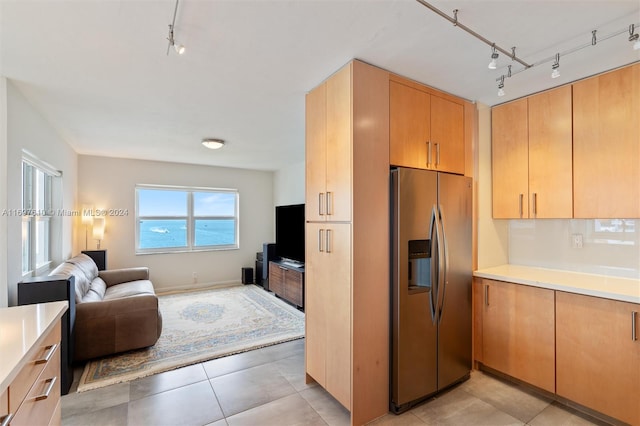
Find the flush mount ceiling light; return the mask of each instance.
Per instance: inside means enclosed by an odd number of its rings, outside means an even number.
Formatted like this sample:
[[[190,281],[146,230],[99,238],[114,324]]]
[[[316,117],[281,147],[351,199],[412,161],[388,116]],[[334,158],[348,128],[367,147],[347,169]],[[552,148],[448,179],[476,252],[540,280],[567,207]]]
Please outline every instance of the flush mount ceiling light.
[[[176,52],[180,55],[184,54],[185,50],[185,46],[176,42],[174,36],[174,30],[177,11],[179,0],[176,0],[176,4],[175,6],[172,24],[169,24],[169,34],[167,38],[169,44],[167,50],[167,56],[172,46]]]
[[[219,149],[223,147],[225,143],[225,141],[221,139],[216,139],[210,138],[208,139],[203,139],[202,142],[202,146],[203,144],[206,148],[213,149]]]

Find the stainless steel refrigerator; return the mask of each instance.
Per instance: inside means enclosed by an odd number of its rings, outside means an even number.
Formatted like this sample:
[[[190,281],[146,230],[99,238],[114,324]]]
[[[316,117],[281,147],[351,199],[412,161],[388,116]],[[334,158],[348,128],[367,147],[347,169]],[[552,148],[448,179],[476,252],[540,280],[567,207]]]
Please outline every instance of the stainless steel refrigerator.
[[[425,170],[399,168],[391,170],[392,230],[392,297],[391,410],[397,413],[402,412],[436,393],[468,378],[472,365],[471,302],[472,262],[472,181],[468,177]]]

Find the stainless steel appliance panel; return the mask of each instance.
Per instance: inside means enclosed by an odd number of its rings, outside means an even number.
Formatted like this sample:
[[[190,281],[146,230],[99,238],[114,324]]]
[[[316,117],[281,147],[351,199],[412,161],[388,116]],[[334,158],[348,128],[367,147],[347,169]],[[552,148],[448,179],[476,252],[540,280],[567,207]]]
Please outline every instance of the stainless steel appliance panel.
[[[439,191],[439,206],[444,239],[446,243],[445,254],[445,264],[446,270],[441,299],[441,316],[439,324],[438,363],[438,388],[443,389],[460,380],[472,369],[472,332],[472,240],[472,180],[467,177],[440,173],[438,177]]]
[[[423,258],[409,259],[410,244],[414,246],[422,244],[415,242],[429,240],[429,222],[433,205],[437,202],[437,173],[409,169],[392,170],[392,222],[394,238],[392,244],[393,265],[392,270],[392,325],[393,329],[392,356],[392,402],[399,406],[436,391],[437,387],[437,327],[432,320],[431,303],[430,268],[425,265]]]

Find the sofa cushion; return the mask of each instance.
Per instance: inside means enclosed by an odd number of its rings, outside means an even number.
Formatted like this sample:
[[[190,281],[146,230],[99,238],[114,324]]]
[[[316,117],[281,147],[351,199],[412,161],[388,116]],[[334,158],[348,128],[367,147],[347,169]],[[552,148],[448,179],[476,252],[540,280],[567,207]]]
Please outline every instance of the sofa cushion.
[[[70,263],[76,266],[84,275],[90,283],[98,276],[99,272],[97,266],[94,261],[90,257],[82,253],[67,260],[66,262]]]
[[[84,297],[89,290],[91,282],[87,279],[85,274],[78,268],[73,264],[68,262],[64,262],[58,266],[48,275],[61,275],[68,276],[73,275],[75,278],[75,299],[76,303],[81,303]]]
[[[114,285],[107,288],[105,293],[104,300],[110,300],[133,296],[144,295],[156,295],[151,281],[147,280],[138,280]]]
[[[89,290],[85,295],[82,300],[83,303],[88,302],[95,302],[102,301],[105,295],[106,289],[106,284],[100,277],[96,277],[91,283]]]

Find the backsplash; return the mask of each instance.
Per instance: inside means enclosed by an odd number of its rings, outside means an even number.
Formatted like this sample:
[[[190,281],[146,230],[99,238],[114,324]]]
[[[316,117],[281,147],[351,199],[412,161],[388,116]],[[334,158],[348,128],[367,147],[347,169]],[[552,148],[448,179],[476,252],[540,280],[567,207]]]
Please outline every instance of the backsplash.
[[[568,219],[566,220],[510,220],[509,225],[509,263],[513,264],[624,277],[640,279],[640,220],[630,219]],[[582,248],[573,248],[580,244],[582,238]]]

